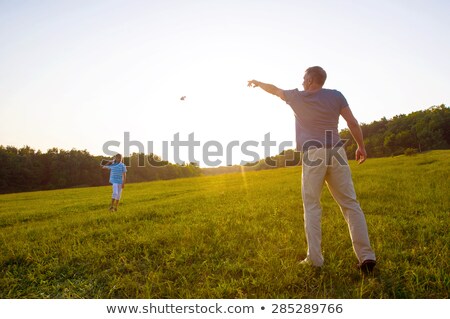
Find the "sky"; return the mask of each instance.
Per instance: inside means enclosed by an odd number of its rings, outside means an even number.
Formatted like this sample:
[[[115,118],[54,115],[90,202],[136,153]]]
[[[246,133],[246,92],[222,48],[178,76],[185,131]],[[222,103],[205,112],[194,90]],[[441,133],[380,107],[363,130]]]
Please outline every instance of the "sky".
[[[290,107],[281,100],[258,89],[247,88],[247,81],[253,79],[273,84],[283,89],[301,88],[304,69],[318,64],[328,72],[328,78],[324,87],[339,90],[345,95],[354,114],[361,124],[425,109],[434,105],[450,104],[450,2],[442,0],[316,1],[263,0],[191,1],[172,0],[158,1],[129,0],[33,1],[0,1],[0,145],[27,146],[45,152],[51,148],[87,150],[94,155],[105,155],[105,143],[115,141],[121,144],[107,149],[123,153],[139,151],[138,147],[125,142],[125,136],[144,145],[144,153],[148,152],[148,141],[153,143],[153,153],[162,154],[163,140],[169,143],[169,160],[173,161],[171,143],[178,132],[180,140],[186,140],[192,132],[201,145],[195,149],[195,160],[202,162],[202,146],[211,141],[219,141],[225,150],[231,141],[257,141],[260,145],[251,149],[263,157],[262,141],[268,132],[275,143],[295,140],[294,117]],[[230,158],[220,157],[222,163],[252,160],[236,148]],[[188,162],[187,150],[181,149],[180,158]],[[279,150],[274,146],[270,151],[274,156]],[[345,128],[345,122],[341,119],[339,129]]]

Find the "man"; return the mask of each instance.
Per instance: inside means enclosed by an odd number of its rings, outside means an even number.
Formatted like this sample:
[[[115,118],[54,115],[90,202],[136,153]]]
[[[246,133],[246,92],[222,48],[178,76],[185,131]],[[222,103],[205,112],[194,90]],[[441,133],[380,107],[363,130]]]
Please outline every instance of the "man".
[[[354,251],[359,261],[358,266],[364,273],[371,273],[376,263],[375,255],[370,245],[365,217],[357,201],[346,154],[338,133],[338,120],[341,115],[346,121],[349,129],[357,144],[356,157],[360,164],[364,162],[367,156],[360,126],[350,109],[344,96],[339,91],[322,88],[327,76],[325,70],[317,66],[306,69],[302,84],[305,91],[293,90],[283,90],[271,84],[264,83],[254,80],[248,81],[248,86],[259,87],[265,91],[277,96],[286,102],[293,109],[296,120],[296,131],[297,147],[303,151],[302,172],[302,194],[304,214],[305,229],[308,247],[307,256],[301,263],[319,267],[323,266],[324,260],[321,248],[321,219],[322,211],[320,203],[320,195],[325,181],[334,198],[338,203],[348,225]]]

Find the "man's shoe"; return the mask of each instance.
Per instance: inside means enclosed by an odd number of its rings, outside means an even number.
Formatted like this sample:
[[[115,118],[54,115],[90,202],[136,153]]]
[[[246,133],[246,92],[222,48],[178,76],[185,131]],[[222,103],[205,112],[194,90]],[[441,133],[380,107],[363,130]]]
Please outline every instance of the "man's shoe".
[[[363,273],[367,275],[368,274],[372,273],[376,264],[376,262],[377,261],[368,259],[368,260],[363,261],[362,263],[358,265],[358,267]]]

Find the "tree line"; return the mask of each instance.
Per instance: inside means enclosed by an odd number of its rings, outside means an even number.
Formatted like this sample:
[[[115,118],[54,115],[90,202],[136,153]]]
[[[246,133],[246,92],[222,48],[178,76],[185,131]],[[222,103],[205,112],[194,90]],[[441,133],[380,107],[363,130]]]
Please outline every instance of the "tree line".
[[[27,146],[20,148],[9,146],[0,146],[0,193],[56,189],[74,187],[107,185],[109,180],[109,171],[100,169],[99,164],[103,157],[90,155],[86,150],[65,150],[53,148],[44,153],[35,150]],[[444,105],[440,105],[405,115],[398,115],[389,120],[385,118],[371,123],[361,125],[368,155],[370,157],[378,157],[393,156],[403,154],[412,154],[429,150],[450,148],[450,108]],[[292,150],[287,150],[276,156],[264,159],[256,163],[250,163],[243,167],[239,166],[202,169],[193,163],[180,165],[163,161],[156,155],[134,154],[123,159],[128,168],[127,181],[131,183],[167,179],[234,172],[245,170],[258,170],[289,166],[300,165],[300,155]],[[348,140],[345,147],[349,159],[354,159],[356,144],[347,128],[340,132],[341,138]]]
[[[394,156],[404,154],[408,155],[429,150],[442,149],[450,149],[450,108],[443,104],[431,107],[425,110],[413,112],[407,115],[402,114],[396,116],[389,120],[384,117],[381,120],[366,124],[361,125],[367,152],[369,157],[379,157]],[[346,144],[346,151],[349,158],[353,159],[357,146],[348,129],[344,129],[340,133],[341,138],[349,140]]]
[[[86,150],[66,150],[55,148],[50,149],[45,153],[33,149],[28,146],[20,148],[9,146],[0,146],[0,193],[6,193],[79,187],[109,185],[109,171],[101,169],[100,164],[102,157],[89,154]],[[201,169],[196,165],[192,164],[184,165],[172,164],[168,162],[162,162],[155,154],[149,157],[159,160],[159,167],[148,165],[138,165],[143,154],[135,154],[124,158],[125,164],[131,168],[127,173],[127,182],[138,182],[196,176],[200,175]]]
[[[361,128],[363,132],[366,149],[369,158],[394,156],[403,154],[408,155],[413,155],[424,151],[450,148],[450,108],[443,104],[438,106],[433,106],[425,110],[413,112],[407,115],[402,114],[396,116],[389,120],[384,117],[380,121],[375,121],[369,124],[361,124]],[[277,155],[262,159],[257,162],[249,163],[242,167],[237,166],[214,168],[203,170],[205,174],[210,175],[235,172],[271,169],[281,167],[301,165],[301,158],[300,153],[293,150],[286,150]],[[345,129],[339,132],[341,139],[347,140],[345,146],[346,152],[349,159],[354,159],[357,146],[349,130]]]
[[[425,110],[413,112],[407,115],[402,114],[396,116],[389,120],[384,117],[380,121],[375,121],[369,124],[361,124],[366,150],[369,158],[395,156],[404,154],[407,155],[413,155],[424,151],[450,148],[450,108],[443,104],[438,106],[433,106]],[[301,155],[293,150],[285,150],[278,155],[266,158],[256,163],[251,163],[244,167],[248,170],[257,170],[281,167],[301,165]],[[346,152],[349,159],[354,159],[357,145],[350,132],[349,129],[344,129],[339,132],[341,139],[347,140],[345,147]]]

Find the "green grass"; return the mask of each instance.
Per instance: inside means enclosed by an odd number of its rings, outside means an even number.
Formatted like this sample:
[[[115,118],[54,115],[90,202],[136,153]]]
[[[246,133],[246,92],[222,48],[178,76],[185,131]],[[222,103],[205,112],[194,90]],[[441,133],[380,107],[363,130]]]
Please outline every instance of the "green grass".
[[[264,171],[126,185],[118,213],[108,212],[111,187],[87,188],[0,195],[0,298],[448,298],[450,283],[449,251],[450,189],[449,185],[450,151],[435,151],[411,157],[400,156],[395,158],[371,159],[362,165],[352,164],[355,185],[361,206],[365,212],[372,244],[378,259],[377,272],[364,278],[355,268],[356,261],[347,228],[339,209],[325,188],[323,195],[323,248],[326,261],[321,271],[298,265],[306,252],[300,184],[301,167]]]

